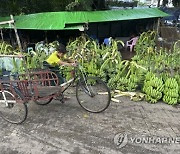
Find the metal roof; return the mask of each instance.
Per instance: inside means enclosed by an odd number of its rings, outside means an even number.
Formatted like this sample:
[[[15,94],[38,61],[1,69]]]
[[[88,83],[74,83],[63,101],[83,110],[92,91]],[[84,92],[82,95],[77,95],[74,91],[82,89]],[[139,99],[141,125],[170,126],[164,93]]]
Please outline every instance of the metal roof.
[[[151,18],[155,18],[168,16],[169,15],[165,13],[157,8],[136,8],[130,9],[131,8],[127,9],[115,10],[95,11],[88,11],[68,12],[67,11],[61,12],[50,12],[33,14],[17,16],[13,16],[16,22],[16,28],[19,29],[24,29],[45,30],[56,30],[75,29],[82,29],[83,25],[83,24],[87,23],[100,22],[107,22],[112,21],[129,20],[140,19]],[[8,17],[0,17],[0,21],[7,20],[9,20]],[[7,24],[4,28],[10,28]]]

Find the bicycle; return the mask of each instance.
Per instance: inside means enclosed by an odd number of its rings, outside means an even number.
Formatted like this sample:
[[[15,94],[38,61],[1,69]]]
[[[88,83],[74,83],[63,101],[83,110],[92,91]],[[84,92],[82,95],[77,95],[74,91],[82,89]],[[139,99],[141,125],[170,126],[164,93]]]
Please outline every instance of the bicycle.
[[[75,68],[74,71],[75,76],[64,83],[60,84],[61,87],[65,87],[61,92],[61,96],[62,98],[59,100],[63,102],[63,93],[73,84],[74,85],[75,83],[76,87],[76,96],[77,100],[81,107],[90,112],[97,113],[104,111],[108,107],[110,103],[111,97],[110,89],[107,87],[106,83],[99,78],[100,77],[95,77],[87,76],[82,66],[78,64],[78,66],[77,67],[73,67]],[[107,100],[102,103],[106,105],[104,105],[100,108],[95,109],[91,109],[91,108],[87,106],[89,103],[87,104],[86,101],[82,100],[81,95],[82,95],[82,91],[88,96],[92,99],[93,98],[97,95],[95,94],[102,95],[107,95]],[[41,102],[37,100],[36,103],[39,105],[45,105],[49,104],[52,100],[53,99],[49,99],[49,100]],[[102,85],[100,87],[105,89],[101,89],[99,92],[95,92],[95,89],[92,88],[98,88],[98,84]],[[87,97],[83,98],[86,99]],[[94,105],[96,105],[95,103]]]
[[[28,74],[28,79],[25,79],[27,76],[26,74],[20,76],[18,80],[8,81],[10,82],[4,81],[0,81],[0,103],[1,103],[0,107],[4,105],[5,109],[8,108],[8,110],[12,109],[18,105],[20,111],[24,111],[16,114],[22,113],[20,120],[16,120],[15,116],[16,112],[10,113],[5,117],[3,110],[0,108],[0,114],[5,120],[9,122],[18,124],[23,122],[26,120],[28,111],[27,104],[31,99],[39,105],[46,105],[50,103],[54,98],[60,97],[59,101],[64,102],[63,97],[64,92],[73,84],[76,84],[76,96],[77,100],[81,107],[87,111],[94,113],[98,113],[102,112],[107,109],[110,104],[111,99],[111,95],[110,90],[104,81],[97,77],[93,77],[87,76],[82,66],[78,65],[74,70],[75,74],[71,79],[64,83],[59,85],[59,80],[56,74],[48,70],[44,70],[29,72]],[[48,89],[51,89],[51,92],[47,96]],[[12,121],[12,116],[14,117]],[[23,80],[20,80],[21,77]],[[64,87],[64,89],[61,88]],[[52,90],[55,89],[55,91]],[[53,82],[53,87],[52,85]]]

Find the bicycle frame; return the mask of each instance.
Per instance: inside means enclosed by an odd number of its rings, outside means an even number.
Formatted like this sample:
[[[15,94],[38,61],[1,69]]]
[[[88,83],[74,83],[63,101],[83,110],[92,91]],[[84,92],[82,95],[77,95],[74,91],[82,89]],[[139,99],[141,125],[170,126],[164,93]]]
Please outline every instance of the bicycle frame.
[[[78,66],[75,67],[74,66],[75,77],[72,78],[66,82],[61,84],[60,86],[63,87],[66,85],[69,85],[63,89],[62,93],[64,93],[64,91],[65,91],[74,83],[76,83],[74,82],[78,79],[79,81],[80,77],[78,76],[78,68],[77,70],[78,67],[81,68],[80,67],[79,63]],[[81,74],[83,74],[82,71],[82,70],[83,69],[79,69],[81,72]]]
[[[74,68],[75,76],[76,77],[72,78],[66,82],[60,85],[61,86],[63,87],[68,84],[68,86],[63,89],[62,93],[63,93],[78,79],[79,81],[82,77],[83,81],[86,81],[85,78],[86,80],[86,75],[84,71],[83,72],[83,68],[79,63],[78,66]],[[88,92],[88,95],[92,96],[92,94],[89,89],[88,86],[87,87],[87,82],[85,82],[86,86],[86,87],[83,88],[87,88],[88,88],[88,89],[86,89],[86,92]],[[80,74],[81,76],[78,75],[78,70],[80,70]]]

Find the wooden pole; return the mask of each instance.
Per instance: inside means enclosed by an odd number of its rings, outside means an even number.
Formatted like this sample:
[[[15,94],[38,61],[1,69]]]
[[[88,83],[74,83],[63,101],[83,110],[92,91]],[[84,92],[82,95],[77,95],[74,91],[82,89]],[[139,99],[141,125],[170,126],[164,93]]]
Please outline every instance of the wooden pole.
[[[1,30],[1,36],[3,42],[4,40],[2,29]]]
[[[20,55],[22,56],[16,55],[0,55],[0,57],[13,57],[20,58],[24,58],[25,56]]]
[[[11,24],[15,21],[13,20],[9,20],[11,21],[6,21],[0,22],[0,25],[7,24]]]
[[[17,41],[20,51],[21,52],[22,52],[22,48],[19,36],[15,25],[15,22],[13,22],[11,25],[13,26],[15,33]],[[13,15],[10,15],[12,21],[14,21],[14,20]]]
[[[158,36],[159,34],[160,22],[160,18],[158,18],[156,31],[157,33]]]

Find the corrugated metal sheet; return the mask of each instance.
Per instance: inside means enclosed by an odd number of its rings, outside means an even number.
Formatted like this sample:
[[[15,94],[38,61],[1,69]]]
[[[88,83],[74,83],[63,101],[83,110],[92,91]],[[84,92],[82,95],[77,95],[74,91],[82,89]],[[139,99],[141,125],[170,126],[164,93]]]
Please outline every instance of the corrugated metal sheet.
[[[89,11],[69,12],[53,12],[41,13],[18,16],[13,17],[15,18],[16,24],[17,29],[26,29],[47,30],[62,30],[67,28],[65,27],[69,27],[66,29],[78,29],[83,26],[74,26],[74,24],[80,24],[96,22],[118,21],[123,20],[143,19],[147,18],[151,18],[164,17],[169,15],[161,11],[157,8],[135,8],[133,9],[114,10],[98,11]],[[7,20],[8,20],[8,17],[0,17],[0,21]],[[7,24],[5,28],[8,28]]]

